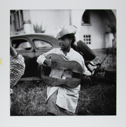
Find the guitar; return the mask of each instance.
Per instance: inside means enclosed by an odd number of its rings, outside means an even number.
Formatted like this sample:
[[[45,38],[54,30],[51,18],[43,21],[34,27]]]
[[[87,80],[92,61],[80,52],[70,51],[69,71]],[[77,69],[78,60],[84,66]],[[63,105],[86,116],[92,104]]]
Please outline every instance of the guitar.
[[[82,80],[83,82],[82,77],[85,75],[81,73],[83,73],[83,69],[79,63],[75,61],[70,61],[65,57],[61,55],[58,55],[54,53],[52,54],[50,54],[45,57],[49,59],[51,56],[51,59],[52,63],[50,67],[42,65],[39,66],[39,70],[40,72],[39,76],[45,84],[52,86],[56,86],[65,85],[71,88],[74,88],[78,86],[81,82]],[[72,74],[72,77],[68,77],[65,79],[60,79],[52,77],[49,77],[49,75],[51,71],[54,67],[55,68],[61,69],[65,71],[66,70],[71,70]],[[116,80],[112,80],[108,78],[104,77],[100,78],[102,77],[97,76],[97,72],[96,74],[89,76],[93,82],[94,81],[109,83],[116,84]],[[91,65],[94,67],[90,67],[91,71],[93,70],[97,70],[100,66],[101,65]],[[89,68],[89,64],[88,63],[87,68]]]
[[[40,77],[43,81],[46,84],[52,86],[58,86],[63,85],[67,86],[71,88],[75,88],[76,87],[81,83],[81,79],[83,71],[83,69],[79,63],[75,61],[70,61],[65,57],[61,55],[58,55],[54,53],[50,54],[46,56],[47,59],[51,58],[52,63],[50,67],[48,66],[41,65],[40,69],[41,73]],[[61,77],[61,79],[52,77],[49,77],[49,75],[51,71],[53,68],[62,69],[64,71],[68,70],[72,72],[72,77],[66,77],[66,79],[62,79]]]

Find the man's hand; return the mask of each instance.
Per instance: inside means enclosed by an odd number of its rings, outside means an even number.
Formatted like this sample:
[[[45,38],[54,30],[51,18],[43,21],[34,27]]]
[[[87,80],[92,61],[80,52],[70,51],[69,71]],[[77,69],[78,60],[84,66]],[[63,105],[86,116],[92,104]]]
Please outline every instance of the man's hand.
[[[15,49],[10,45],[10,55],[14,57],[17,56],[17,53]]]
[[[45,59],[44,64],[44,65],[49,66],[51,66],[52,62],[51,63],[51,59]]]

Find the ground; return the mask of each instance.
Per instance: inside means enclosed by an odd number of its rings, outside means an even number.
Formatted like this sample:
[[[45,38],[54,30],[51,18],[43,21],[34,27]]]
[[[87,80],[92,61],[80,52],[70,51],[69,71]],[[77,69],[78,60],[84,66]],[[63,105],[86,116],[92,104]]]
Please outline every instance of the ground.
[[[92,83],[82,83],[81,89],[79,95],[79,99],[77,108],[76,115],[116,115],[116,84],[109,82],[104,82],[97,80],[93,80]],[[41,116],[46,114],[46,87],[47,87],[43,82],[39,81],[26,81],[24,82],[18,82],[18,83],[14,88],[14,92],[11,96],[12,100],[11,111],[11,115],[15,115],[22,116],[20,115],[27,116]],[[111,54],[110,53],[103,63],[102,66],[105,70],[110,70],[110,72],[116,72],[116,58]],[[106,51],[104,50],[95,50],[94,53],[96,54],[96,58],[93,61],[97,63],[100,62],[104,59],[106,55]]]

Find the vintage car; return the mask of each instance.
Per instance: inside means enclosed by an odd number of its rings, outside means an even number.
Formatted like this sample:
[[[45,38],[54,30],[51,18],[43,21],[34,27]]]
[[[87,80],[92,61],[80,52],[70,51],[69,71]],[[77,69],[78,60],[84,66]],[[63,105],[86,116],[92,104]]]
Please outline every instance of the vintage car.
[[[58,48],[59,46],[58,42],[56,38],[50,35],[39,33],[32,33],[34,34],[29,34],[15,35],[11,36],[10,39],[12,45],[16,50],[19,53],[25,58],[25,66],[26,64],[25,72],[21,79],[21,80],[25,79],[24,80],[28,79],[29,80],[38,80],[41,74],[39,66],[37,62],[36,61],[38,56],[49,51],[50,50],[54,48]],[[89,47],[82,41],[78,41],[77,46],[76,45],[75,50],[79,52],[84,58],[85,59],[89,60],[89,61],[95,58],[95,55]]]
[[[50,50],[54,48],[55,48],[59,47],[57,39],[50,35],[38,33],[33,33],[35,34],[30,34],[14,35],[10,37],[10,38],[12,46],[16,49],[16,51],[22,55],[23,57],[24,55],[26,67],[24,75],[23,74],[22,78],[26,77],[24,78],[33,77],[38,77],[38,65],[36,61],[37,57],[42,54],[49,51]]]

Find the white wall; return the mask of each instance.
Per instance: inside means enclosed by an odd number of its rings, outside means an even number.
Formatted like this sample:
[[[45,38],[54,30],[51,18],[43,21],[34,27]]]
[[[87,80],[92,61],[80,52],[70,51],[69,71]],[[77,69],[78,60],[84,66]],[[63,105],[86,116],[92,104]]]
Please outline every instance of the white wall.
[[[78,41],[79,40],[83,40],[83,35],[89,35],[87,34],[91,35],[91,44],[88,44],[88,45],[91,49],[106,48],[106,41],[105,43],[106,37],[106,32],[110,31],[109,30],[109,29],[106,25],[110,23],[109,18],[105,13],[105,12],[104,10],[102,14],[101,11],[98,11],[92,10],[90,16],[91,23],[90,25],[86,25],[86,24],[82,26],[81,24],[82,16],[85,11],[85,9],[81,9],[83,10],[72,10],[71,13],[72,21],[72,25],[73,25],[77,26],[78,30],[76,36]],[[116,15],[116,10],[112,10],[115,15]]]
[[[102,17],[95,12],[91,11],[90,17],[91,19],[90,18],[91,24],[89,25],[83,25],[82,27],[81,22],[82,24],[81,20],[82,22],[82,16],[85,11],[85,9],[81,9],[83,10],[72,10],[72,14],[71,12],[72,18],[72,24],[76,26],[77,26],[78,30],[76,36],[77,40],[83,40],[83,35],[91,35],[91,44],[87,45],[92,49],[103,48],[105,47],[105,37],[106,21],[104,21]]]
[[[82,16],[85,10],[83,9],[75,9],[77,10],[73,9],[75,10],[71,10],[71,21],[72,19],[71,24],[76,26],[77,28],[77,32],[75,36],[76,36],[76,41],[81,40],[83,39],[81,33],[82,32],[81,29],[81,24]]]
[[[76,36],[78,41],[79,40],[83,40],[83,36],[84,34],[89,35],[87,34],[91,35],[91,44],[87,45],[92,49],[105,48],[105,33],[107,30],[107,24],[109,21],[107,17],[103,16],[102,15],[97,13],[97,11],[91,11],[91,24],[89,25],[81,25],[82,16],[85,11],[85,9],[68,10],[64,9],[66,10],[23,10],[24,14],[24,19],[27,20],[31,19],[31,30],[28,26],[28,29],[30,29],[31,33],[34,32],[33,28],[33,24],[37,24],[36,23],[39,25],[42,24],[43,28],[45,31],[45,33],[50,34],[56,35],[56,34],[59,29],[58,29],[60,26],[67,25],[71,24],[77,26],[78,30]],[[14,24],[10,26],[11,33],[17,32],[15,31],[14,30]],[[114,14],[116,14],[116,10],[113,10]],[[21,32],[20,30],[19,32]]]
[[[30,17],[32,24],[32,25],[37,23],[38,24],[40,25],[41,23],[43,27],[44,30],[45,28],[45,33],[53,34],[54,30],[63,25],[70,24],[69,11],[70,10],[30,10]]]
[[[11,18],[10,21],[11,19],[10,30],[10,35],[12,35],[17,31],[15,31],[14,18],[13,14],[12,13],[10,14]]]
[[[116,17],[116,9],[112,9],[113,12]]]
[[[103,21],[102,17],[95,12],[91,11],[90,16],[91,20],[90,18],[91,23],[92,24],[88,25],[81,26],[81,35],[83,38],[83,35],[89,35],[87,34],[91,35],[91,44],[88,44],[88,46],[92,49],[104,48],[105,46],[105,25]]]

